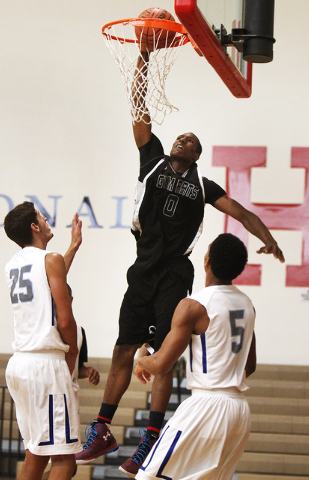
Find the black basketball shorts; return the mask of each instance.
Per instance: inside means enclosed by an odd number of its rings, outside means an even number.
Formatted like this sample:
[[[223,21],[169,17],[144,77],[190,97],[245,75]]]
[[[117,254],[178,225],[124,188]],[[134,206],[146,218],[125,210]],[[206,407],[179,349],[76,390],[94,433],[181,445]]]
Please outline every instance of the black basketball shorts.
[[[192,263],[188,260],[184,267],[190,267],[183,270],[183,263],[181,274],[177,274],[177,269],[173,268],[164,267],[159,270],[143,276],[137,275],[134,265],[130,267],[127,274],[128,288],[124,296],[120,311],[119,324],[119,336],[115,345],[132,344],[141,344],[150,342],[156,351],[159,349],[163,341],[170,330],[173,313],[179,302],[191,292],[194,274]],[[153,335],[154,328],[155,326],[155,335]]]

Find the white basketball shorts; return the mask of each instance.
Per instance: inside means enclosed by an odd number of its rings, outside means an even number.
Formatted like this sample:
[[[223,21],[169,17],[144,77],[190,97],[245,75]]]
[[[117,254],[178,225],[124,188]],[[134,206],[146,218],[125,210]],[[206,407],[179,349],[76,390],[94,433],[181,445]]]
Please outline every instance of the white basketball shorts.
[[[80,441],[80,426],[77,400],[73,390],[71,377],[63,352],[46,350],[42,352],[29,353],[17,352],[9,360],[6,371],[6,379],[9,391],[16,405],[16,415],[19,428],[25,446],[32,454],[49,456],[53,455],[72,454],[79,453],[82,449]]]
[[[251,424],[248,404],[243,394],[239,394],[234,388],[227,394],[224,390],[216,391],[194,390],[191,396],[180,405],[173,416],[166,425],[157,441],[136,476],[136,480],[147,480],[161,478],[172,480],[231,480],[235,471],[238,462],[243,452],[249,436]]]

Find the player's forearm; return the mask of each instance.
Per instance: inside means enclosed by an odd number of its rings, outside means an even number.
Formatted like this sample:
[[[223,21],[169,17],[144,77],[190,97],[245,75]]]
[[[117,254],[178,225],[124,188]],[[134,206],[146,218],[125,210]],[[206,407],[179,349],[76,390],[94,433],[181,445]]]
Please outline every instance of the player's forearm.
[[[279,261],[283,263],[285,260],[283,253],[279,247],[276,241],[273,237],[268,229],[263,223],[256,215],[251,212],[247,212],[246,218],[242,223],[247,230],[261,240],[265,245],[259,249],[257,253],[273,254],[275,258],[279,259]]]
[[[62,338],[65,344],[69,345],[69,350],[66,354],[66,360],[70,373],[73,374],[75,368],[76,360],[78,355],[77,336],[77,330],[74,318],[72,322],[72,320],[66,323],[60,323],[60,328],[58,322],[58,328],[60,332]]]
[[[76,253],[77,252],[80,245],[76,244],[72,243],[74,244],[71,244],[68,250],[65,254],[64,256],[64,260],[66,271],[66,273],[68,273]]]
[[[175,362],[171,361],[167,358],[163,359],[161,354],[155,353],[155,354],[148,356],[143,357],[138,360],[139,365],[143,367],[145,370],[153,375],[162,375],[170,371],[173,366]]]
[[[246,215],[243,218],[241,222],[246,229],[252,234],[261,240],[264,244],[271,243],[277,243],[266,226],[261,220],[261,219],[252,212],[247,211]]]
[[[73,354],[78,354],[77,339],[77,327],[74,318],[69,316],[70,317],[64,318],[66,317],[59,318],[58,316],[58,329],[63,340],[65,344],[67,344],[70,348],[70,353]]]
[[[257,215],[250,211],[245,208],[240,204],[226,195],[224,195],[217,200],[214,204],[215,208],[224,213],[231,216],[238,221],[252,234],[261,240],[264,244],[269,243],[276,243],[274,239],[266,226]]]

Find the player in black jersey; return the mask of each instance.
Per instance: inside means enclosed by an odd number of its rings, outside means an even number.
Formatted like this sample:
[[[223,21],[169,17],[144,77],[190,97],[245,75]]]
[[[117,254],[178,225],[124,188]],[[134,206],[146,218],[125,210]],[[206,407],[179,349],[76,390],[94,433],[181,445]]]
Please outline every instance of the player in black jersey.
[[[279,247],[267,228],[257,216],[229,197],[219,185],[201,176],[196,163],[200,156],[202,148],[198,138],[192,133],[186,133],[178,136],[173,145],[169,156],[165,155],[160,140],[152,133],[150,116],[146,112],[142,120],[133,124],[133,134],[140,153],[140,170],[136,188],[134,214],[132,231],[136,238],[137,256],[135,263],[130,267],[127,274],[128,286],[120,311],[119,328],[119,335],[114,349],[111,367],[107,381],[102,405],[97,419],[92,424],[91,434],[81,453],[77,454],[77,463],[86,463],[114,448],[115,440],[107,426],[111,421],[121,399],[130,384],[134,357],[137,350],[143,343],[148,342],[155,325],[154,349],[158,350],[170,329],[173,313],[178,303],[191,292],[194,274],[193,265],[188,258],[201,233],[205,204],[209,203],[217,209],[241,222],[246,229],[265,243],[258,253],[271,253],[283,263],[284,257]],[[124,463],[120,468],[123,473],[134,478],[140,466],[158,437],[172,389],[172,370],[164,375],[156,375],[153,380],[149,422],[146,432],[133,456]],[[142,52],[136,68],[146,74],[148,53]],[[141,73],[133,87],[132,97],[135,98],[135,90],[141,80]]]

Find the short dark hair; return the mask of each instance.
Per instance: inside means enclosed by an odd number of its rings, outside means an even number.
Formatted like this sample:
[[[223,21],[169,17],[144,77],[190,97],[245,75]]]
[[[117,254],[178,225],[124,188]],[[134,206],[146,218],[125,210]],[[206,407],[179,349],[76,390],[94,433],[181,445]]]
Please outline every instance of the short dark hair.
[[[32,241],[32,236],[31,223],[38,225],[37,213],[32,202],[26,201],[18,205],[7,214],[4,220],[4,229],[8,237],[22,248],[23,248],[27,245],[31,245]]]
[[[231,281],[237,277],[244,269],[248,259],[247,249],[243,242],[237,237],[229,233],[225,233],[220,235],[210,244],[209,255],[210,266],[213,274],[219,279],[223,281]]]
[[[200,156],[202,152],[202,146],[198,137],[192,132],[190,133],[193,134],[197,141],[196,152],[196,154],[197,152]]]
[[[202,152],[202,146],[198,137],[196,137],[197,139],[197,143],[198,141],[196,151],[200,156]]]

